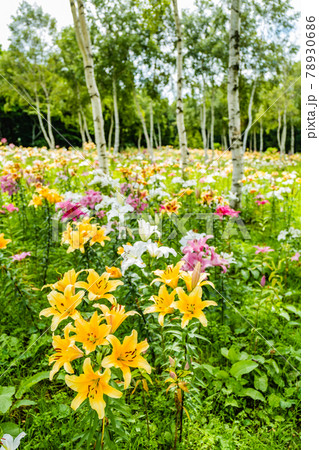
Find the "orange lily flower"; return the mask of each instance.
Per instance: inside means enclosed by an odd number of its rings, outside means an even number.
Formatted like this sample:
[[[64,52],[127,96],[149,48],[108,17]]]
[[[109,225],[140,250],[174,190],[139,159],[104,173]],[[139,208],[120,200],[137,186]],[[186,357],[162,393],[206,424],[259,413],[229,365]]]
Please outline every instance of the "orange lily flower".
[[[118,278],[122,277],[122,274],[120,269],[116,267],[113,266],[111,267],[106,266],[105,268],[106,272],[110,274],[110,278]]]
[[[151,373],[151,367],[145,359],[140,354],[148,349],[149,345],[146,340],[145,340],[137,344],[137,331],[133,330],[130,336],[126,336],[122,344],[114,335],[110,335],[108,338],[113,347],[113,353],[102,360],[102,366],[106,368],[114,366],[121,369],[124,379],[124,388],[126,389],[129,385],[131,381],[131,374],[130,367],[135,368],[143,368],[147,373]]]
[[[176,288],[176,292],[180,300],[174,303],[174,307],[177,308],[183,315],[181,325],[183,329],[193,317],[197,318],[201,322],[203,326],[207,327],[207,320],[205,315],[202,310],[207,307],[211,305],[217,306],[217,303],[213,301],[202,301],[202,288],[198,286],[188,295],[181,287]]]
[[[111,331],[111,325],[104,324],[100,325],[102,318],[99,318],[96,310],[89,321],[84,320],[81,316],[75,320],[74,326],[72,329],[75,333],[73,337],[75,341],[83,344],[83,348],[87,354],[88,354],[95,350],[97,346],[102,345],[109,345],[107,338]]]
[[[60,322],[64,320],[68,317],[70,317],[74,320],[80,318],[80,314],[75,308],[80,304],[85,293],[83,290],[74,295],[73,294],[73,286],[69,285],[65,289],[63,294],[57,291],[51,291],[47,297],[51,306],[51,307],[45,309],[40,312],[40,316],[43,315],[46,317],[53,315],[51,327],[52,332],[56,329]]]
[[[8,243],[12,242],[12,240],[10,239],[5,239],[4,237],[4,233],[1,233],[0,236],[0,249],[4,249],[6,248]]]
[[[123,393],[108,384],[111,377],[111,370],[106,368],[103,374],[98,371],[94,372],[92,368],[90,358],[86,358],[83,365],[83,369],[84,373],[78,376],[72,375],[65,375],[65,383],[72,389],[78,393],[71,403],[71,407],[75,410],[81,405],[86,398],[88,397],[91,408],[97,412],[99,419],[103,419],[105,415],[105,408],[106,404],[103,398],[104,394],[113,398],[120,398]]]
[[[53,336],[53,346],[56,352],[49,357],[49,364],[55,363],[54,364],[50,373],[50,380],[52,380],[54,376],[60,369],[63,365],[67,373],[75,373],[70,363],[74,360],[79,358],[83,356],[83,352],[76,346],[73,337],[69,338],[69,333],[73,325],[69,323],[64,329],[64,339],[60,336]]]
[[[170,293],[168,293],[166,286],[162,285],[159,290],[158,296],[154,295],[150,298],[155,304],[150,306],[146,308],[144,312],[145,314],[159,312],[158,322],[162,326],[164,326],[164,316],[174,312],[174,307],[171,306],[174,302],[174,298],[177,292],[174,290]]]

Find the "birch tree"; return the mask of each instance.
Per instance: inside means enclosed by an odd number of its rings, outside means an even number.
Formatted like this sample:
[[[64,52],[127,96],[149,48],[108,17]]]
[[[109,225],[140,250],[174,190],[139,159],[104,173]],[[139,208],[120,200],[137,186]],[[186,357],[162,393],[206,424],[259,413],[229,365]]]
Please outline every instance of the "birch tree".
[[[174,14],[176,37],[177,38],[176,45],[176,49],[177,55],[176,59],[177,73],[177,106],[176,110],[177,120],[177,124],[179,139],[179,143],[181,154],[181,167],[183,171],[186,168],[187,164],[187,156],[188,152],[187,145],[187,138],[185,126],[184,121],[183,98],[183,59],[182,32],[182,28],[178,8],[177,0],[172,0]]]
[[[245,152],[246,151],[248,134],[250,130],[252,123],[252,108],[253,102],[256,86],[256,80],[254,80],[250,96],[248,111],[248,118],[249,118],[247,126],[244,133],[243,144],[243,152]]]
[[[231,5],[229,40],[229,61],[228,84],[228,104],[229,126],[229,132],[233,167],[231,192],[232,194],[231,206],[234,208],[239,208],[241,204],[242,190],[242,186],[241,182],[244,172],[241,136],[240,109],[239,98],[239,78],[240,56],[240,4],[241,0],[232,0]]]
[[[92,52],[92,48],[90,36],[87,25],[85,15],[84,5],[82,0],[70,0],[70,4],[72,13],[77,41],[82,55],[86,82],[87,87],[91,101],[93,117],[95,140],[97,150],[100,169],[105,173],[108,173],[108,166],[106,150],[106,143],[104,131],[104,122],[102,110],[102,106],[99,91],[96,83],[94,69],[94,64]]]

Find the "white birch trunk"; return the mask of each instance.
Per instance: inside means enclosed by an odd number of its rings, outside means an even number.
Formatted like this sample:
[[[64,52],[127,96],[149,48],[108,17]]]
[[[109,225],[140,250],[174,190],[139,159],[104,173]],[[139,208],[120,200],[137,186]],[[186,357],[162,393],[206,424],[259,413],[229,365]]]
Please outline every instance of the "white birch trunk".
[[[92,139],[89,132],[86,118],[85,114],[81,109],[82,113],[82,118],[83,122],[84,130],[86,137],[86,142],[92,142]]]
[[[292,156],[295,152],[295,141],[294,130],[294,126],[291,122],[291,144],[290,153]]]
[[[242,190],[242,185],[241,181],[243,177],[244,170],[243,163],[243,157],[241,137],[240,111],[239,98],[239,77],[240,55],[240,0],[232,0],[231,7],[229,41],[229,62],[228,85],[228,106],[230,143],[231,147],[233,168],[232,179],[232,184],[231,191],[234,197],[230,203],[232,208],[239,208],[241,204]]]
[[[253,149],[255,153],[257,150],[257,141],[256,130],[254,127],[253,136],[253,144],[254,148]]]
[[[86,141],[86,139],[83,125],[81,111],[78,111],[78,119],[80,131],[82,143],[82,147],[83,147]]]
[[[208,162],[208,152],[206,128],[206,100],[205,93],[203,93],[203,101],[201,111],[201,131],[203,144],[204,154],[204,161],[206,165]]]
[[[116,156],[119,152],[120,130],[119,115],[117,97],[117,91],[116,80],[114,76],[113,79],[113,99],[114,111],[115,131],[114,148],[113,152]]]
[[[111,115],[111,120],[109,132],[108,137],[108,149],[111,154],[112,140],[113,131],[114,123],[114,115],[112,110]]]
[[[138,152],[139,156],[141,152],[141,143],[142,133],[141,129],[139,129],[138,140]]]
[[[282,156],[286,154],[286,146],[287,128],[287,122],[286,118],[287,108],[285,104],[285,107],[283,115],[283,126],[281,140],[281,154]]]
[[[76,37],[82,55],[84,67],[86,83],[91,101],[94,125],[95,139],[97,150],[100,169],[105,173],[108,173],[108,166],[106,150],[106,143],[104,131],[104,122],[102,110],[102,106],[99,91],[96,83],[94,71],[94,65],[90,35],[88,29],[85,16],[84,4],[82,0],[70,0],[70,4],[73,18]]]
[[[213,161],[215,156],[214,147],[214,123],[215,119],[214,108],[214,92],[212,92],[211,107],[211,137],[210,135],[211,143],[211,147],[212,153],[211,160]]]
[[[281,111],[278,111],[278,119],[277,134],[277,138],[278,146],[280,151],[280,155],[282,153],[281,144]]]
[[[161,133],[160,125],[158,121],[157,125],[158,127],[158,131],[159,147],[159,151],[163,150],[162,149]]]
[[[260,147],[259,149],[262,154],[263,151],[263,128],[262,117],[260,120]]]
[[[37,115],[39,122],[40,128],[47,143],[49,150],[51,147],[51,143],[50,138],[45,128],[43,123],[42,116],[40,109],[40,105],[39,98],[37,94],[35,94],[36,102],[36,109]]]
[[[150,135],[150,145],[153,150],[153,138],[154,128],[153,113],[153,109],[152,100],[150,103]]]
[[[187,144],[187,138],[185,126],[184,122],[183,99],[182,93],[183,85],[183,66],[182,43],[182,29],[180,20],[179,16],[177,0],[172,0],[173,7],[177,41],[176,49],[177,51],[177,57],[176,61],[177,67],[177,107],[176,111],[177,117],[177,125],[179,138],[179,142],[181,154],[181,167],[183,172],[187,165],[187,157],[188,153]]]
[[[248,110],[248,123],[244,133],[243,144],[243,152],[245,152],[246,151],[248,134],[252,124],[252,108],[254,95],[256,87],[256,81],[254,81],[250,97],[249,105]]]
[[[152,148],[150,144],[149,134],[148,133],[146,124],[144,116],[138,101],[137,98],[135,91],[134,92],[134,99],[138,114],[141,121],[146,142],[148,151],[152,161],[152,162],[156,161],[154,159],[154,153]]]

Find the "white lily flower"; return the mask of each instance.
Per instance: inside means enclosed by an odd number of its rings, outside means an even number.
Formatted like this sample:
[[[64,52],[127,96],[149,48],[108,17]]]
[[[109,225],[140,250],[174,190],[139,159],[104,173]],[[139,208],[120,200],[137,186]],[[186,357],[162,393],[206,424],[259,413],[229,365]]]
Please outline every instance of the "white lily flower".
[[[151,257],[155,258],[156,257],[157,259],[164,256],[166,258],[171,254],[174,256],[178,255],[177,254],[175,250],[169,247],[165,246],[161,246],[159,247],[157,243],[149,241],[146,245],[147,245],[147,250]]]
[[[141,268],[144,268],[146,265],[141,258],[141,257],[146,250],[147,250],[146,243],[141,241],[137,241],[133,246],[129,245],[123,245],[124,252],[122,254],[123,262],[122,260],[121,267],[122,273],[124,274],[127,269],[128,268],[132,265],[136,265]]]
[[[181,249],[182,249],[187,246],[189,240],[190,241],[196,239],[198,239],[197,240],[206,236],[206,233],[197,233],[192,230],[190,230],[186,233],[187,234],[180,239]]]
[[[22,432],[14,439],[10,434],[4,434],[2,438],[1,439],[1,445],[0,450],[15,450],[19,447],[21,439],[26,436],[26,433]]]
[[[159,238],[161,237],[161,233],[156,225],[152,225],[148,222],[144,221],[146,220],[140,219],[142,220],[138,220],[140,238],[145,242],[149,240],[153,233],[157,234]]]

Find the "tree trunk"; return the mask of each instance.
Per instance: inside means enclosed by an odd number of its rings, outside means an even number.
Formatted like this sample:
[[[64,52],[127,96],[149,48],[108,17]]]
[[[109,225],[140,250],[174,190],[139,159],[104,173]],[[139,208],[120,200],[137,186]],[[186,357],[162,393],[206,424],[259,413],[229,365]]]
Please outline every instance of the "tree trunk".
[[[249,137],[249,150],[251,154],[252,151],[252,135],[250,132]]]
[[[40,104],[38,95],[35,92],[36,104],[36,110],[39,122],[40,128],[47,143],[50,150],[51,146],[51,142],[48,134],[45,128],[43,123],[42,116],[40,109]]]
[[[94,125],[95,138],[100,169],[104,172],[108,174],[108,167],[106,149],[106,143],[104,131],[104,123],[101,100],[95,78],[94,69],[94,63],[92,53],[92,49],[90,36],[87,25],[85,15],[84,5],[82,0],[70,0],[70,4],[73,18],[76,37],[82,55],[86,82],[87,87],[91,101]]]
[[[158,131],[159,147],[159,151],[163,150],[162,149],[161,133],[160,125],[158,121],[157,125],[158,127]]]
[[[281,111],[278,111],[278,118],[277,135],[277,140],[280,152],[280,154],[282,153],[281,144]]]
[[[203,101],[201,111],[201,131],[203,144],[204,154],[204,161],[206,165],[208,161],[207,143],[206,126],[206,103],[205,90],[204,92],[205,86],[203,89]]]
[[[113,152],[116,156],[118,154],[119,150],[120,130],[119,116],[117,98],[117,91],[116,80],[114,76],[113,78],[113,84],[112,82],[113,90],[113,99],[114,111],[115,131],[114,148]]]
[[[92,139],[89,132],[86,117],[81,107],[82,118],[83,122],[84,130],[86,137],[86,142],[92,142]]]
[[[231,141],[233,170],[232,177],[232,184],[231,191],[234,197],[230,203],[232,208],[239,208],[241,205],[242,189],[242,185],[241,181],[243,177],[244,170],[243,163],[243,157],[241,137],[240,115],[239,94],[239,77],[240,55],[240,0],[232,0],[231,7],[229,42],[229,62],[228,85],[228,103],[229,125],[229,132]]]
[[[295,152],[295,141],[294,130],[294,126],[291,122],[291,146],[290,153],[292,156]]]
[[[86,139],[83,125],[81,111],[78,111],[78,118],[80,130],[81,137],[82,143],[82,147],[83,147],[86,141]]]
[[[153,109],[152,101],[151,99],[150,106],[150,145],[153,150],[153,132],[154,132]]]
[[[224,131],[223,138],[224,151],[228,150],[227,136],[226,135]]]
[[[111,154],[112,138],[114,123],[114,114],[112,110],[111,113],[111,122],[108,137],[108,149]]]
[[[248,110],[248,123],[244,133],[243,144],[243,152],[245,152],[246,151],[248,134],[252,124],[252,108],[254,95],[256,87],[256,81],[254,81],[250,97],[249,105]]]
[[[183,99],[182,93],[183,83],[183,66],[182,43],[182,31],[180,19],[179,17],[177,0],[172,0],[173,7],[177,41],[176,49],[177,51],[177,57],[176,61],[177,67],[177,107],[176,111],[177,117],[177,125],[179,138],[179,142],[181,154],[181,167],[183,172],[187,165],[187,157],[188,153],[187,144],[187,138],[185,126],[184,122]]]
[[[260,120],[260,151],[262,154],[263,150],[263,128],[262,117]]]
[[[142,153],[141,152],[141,141],[142,133],[141,129],[139,129],[138,140],[138,154]]]
[[[257,150],[257,138],[256,133],[256,129],[254,126],[253,137],[253,143],[254,149],[253,149],[255,153]]]
[[[285,107],[283,115],[283,126],[281,140],[281,154],[282,156],[286,154],[286,145],[287,127],[287,123],[286,118],[287,108],[285,104]]]
[[[214,91],[212,91],[211,108],[211,135],[210,137],[211,141],[211,145],[212,155],[211,159],[213,162],[215,153],[214,150],[214,123],[215,119],[214,110]]]
[[[150,144],[150,141],[148,133],[144,116],[138,101],[137,98],[135,91],[134,92],[134,99],[139,117],[141,121],[145,138],[147,146],[148,151],[151,158],[152,162],[154,162],[154,153],[152,148]]]

